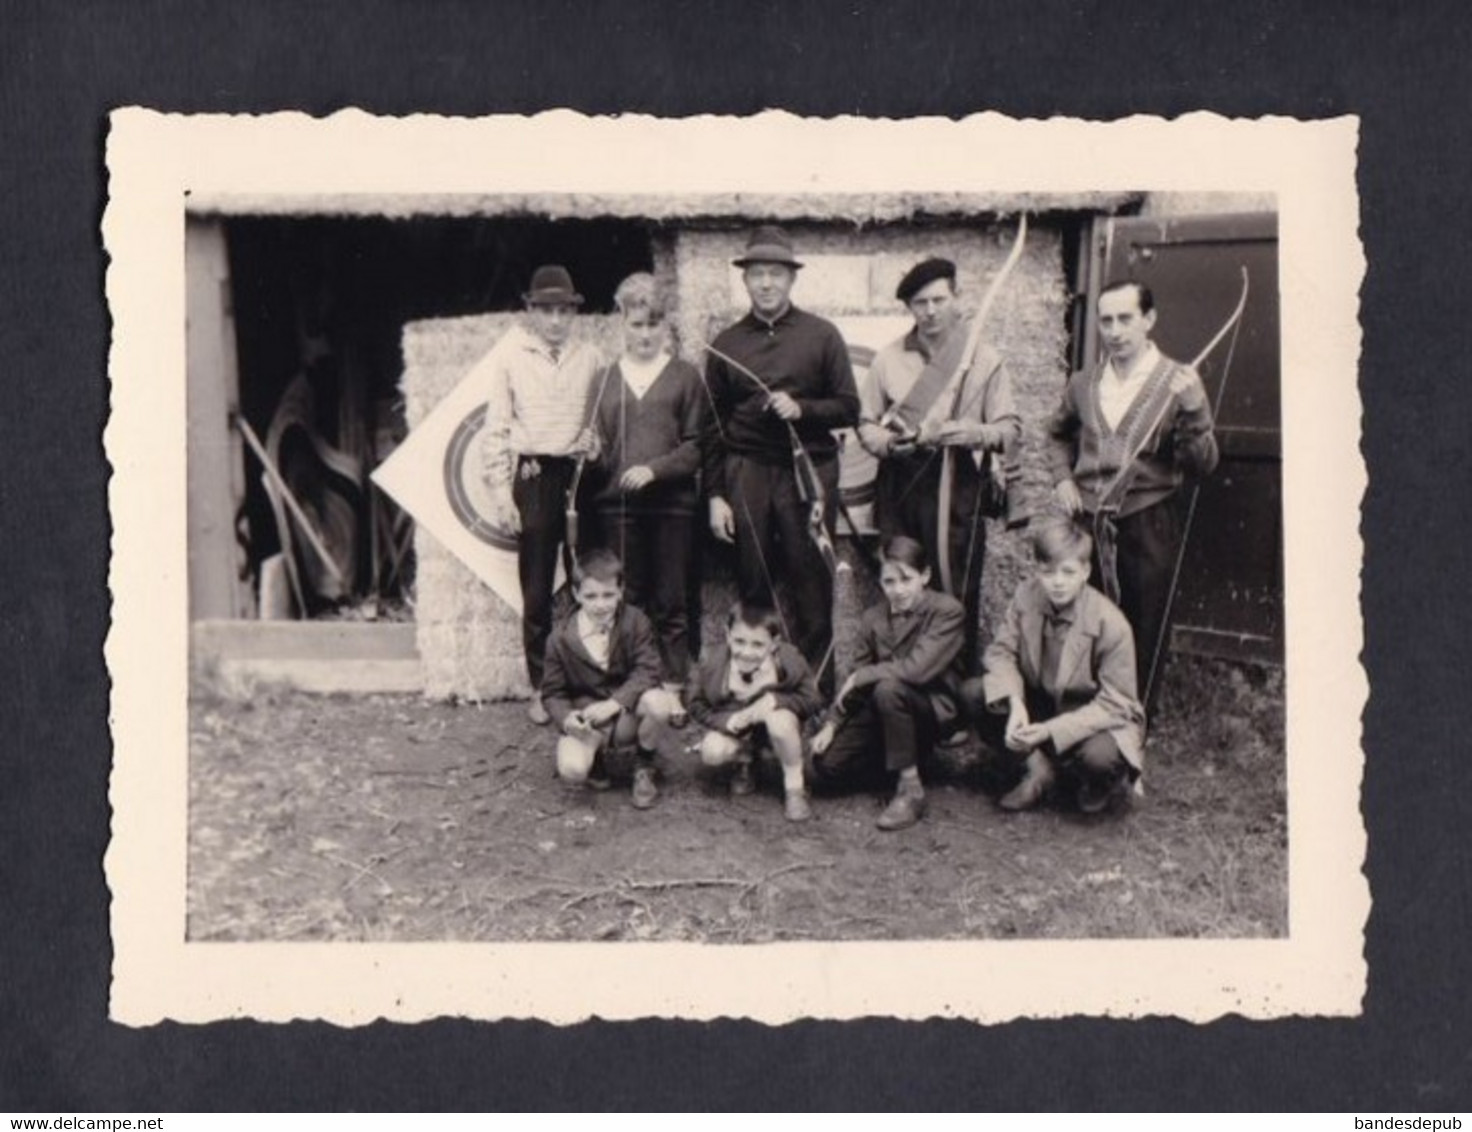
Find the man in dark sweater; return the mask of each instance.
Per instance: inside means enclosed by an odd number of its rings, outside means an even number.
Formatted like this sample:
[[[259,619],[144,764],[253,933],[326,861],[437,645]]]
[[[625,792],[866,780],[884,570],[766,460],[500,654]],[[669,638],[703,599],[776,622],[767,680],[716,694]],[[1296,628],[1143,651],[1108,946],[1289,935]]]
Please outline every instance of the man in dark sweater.
[[[791,635],[814,669],[822,665],[832,639],[833,573],[815,544],[811,508],[801,497],[792,438],[794,430],[824,496],[823,525],[831,533],[836,515],[839,470],[833,429],[855,426],[859,415],[859,399],[846,345],[832,323],[794,307],[789,298],[800,264],[786,235],[777,227],[763,226],[753,232],[744,254],[733,262],[740,268],[751,303],[750,313],[716,337],[705,375],[714,410],[703,431],[703,476],[714,537],[737,547],[739,600],[754,605],[776,605],[775,578],[784,580]],[[822,683],[831,689],[831,668],[823,668]]]
[[[1219,462],[1211,409],[1201,379],[1192,367],[1163,356],[1150,338],[1156,318],[1153,295],[1147,286],[1133,281],[1111,283],[1100,292],[1097,309],[1099,329],[1108,357],[1102,367],[1073,374],[1065,387],[1062,403],[1049,424],[1049,455],[1057,501],[1069,515],[1087,515],[1094,540],[1093,584],[1121,607],[1135,634],[1139,691],[1148,712],[1154,689],[1151,677],[1157,652],[1164,649],[1171,583],[1183,533],[1178,491],[1187,476],[1208,476]]]

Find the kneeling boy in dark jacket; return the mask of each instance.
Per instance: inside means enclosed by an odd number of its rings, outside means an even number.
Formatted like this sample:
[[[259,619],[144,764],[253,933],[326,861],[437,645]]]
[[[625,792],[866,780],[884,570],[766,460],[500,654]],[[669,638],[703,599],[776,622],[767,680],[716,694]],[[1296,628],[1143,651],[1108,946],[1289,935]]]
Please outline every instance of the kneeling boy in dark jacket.
[[[804,822],[812,815],[803,780],[802,723],[821,708],[821,698],[812,672],[798,648],[782,638],[778,616],[772,609],[736,604],[729,613],[726,643],[713,649],[691,677],[688,714],[707,730],[698,745],[702,761],[707,767],[735,766],[730,788],[733,794],[750,794],[754,788],[752,766],[757,746],[768,742],[783,768],[786,818]]]
[[[576,564],[573,593],[578,607],[552,632],[547,645],[542,690],[543,700],[553,721],[563,731],[556,748],[557,774],[569,783],[602,782],[594,772],[595,762],[607,747],[610,753],[635,754],[632,800],[635,808],[646,809],[654,804],[658,793],[654,775],[654,736],[663,716],[653,694],[661,679],[661,659],[653,626],[644,613],[623,603],[622,563],[611,551],[599,549],[588,552]]]

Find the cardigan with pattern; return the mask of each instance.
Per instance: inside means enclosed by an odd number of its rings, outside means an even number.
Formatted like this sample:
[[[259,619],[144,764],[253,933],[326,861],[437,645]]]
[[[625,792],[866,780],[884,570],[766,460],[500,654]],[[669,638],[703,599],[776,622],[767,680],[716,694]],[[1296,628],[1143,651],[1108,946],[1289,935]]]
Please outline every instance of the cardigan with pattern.
[[[1157,399],[1150,396],[1152,381],[1148,380],[1115,429],[1109,426],[1099,406],[1099,382],[1102,370],[1077,371],[1068,379],[1060,405],[1048,424],[1048,457],[1054,484],[1071,478],[1077,485],[1086,511],[1099,511],[1103,497],[1124,488],[1122,499],[1117,500],[1119,515],[1131,515],[1167,498],[1181,485],[1186,475],[1203,477],[1215,470],[1219,457],[1211,411],[1200,376],[1192,368],[1162,357],[1162,363],[1169,365],[1168,386]],[[1126,457],[1138,449],[1139,454],[1126,472]]]

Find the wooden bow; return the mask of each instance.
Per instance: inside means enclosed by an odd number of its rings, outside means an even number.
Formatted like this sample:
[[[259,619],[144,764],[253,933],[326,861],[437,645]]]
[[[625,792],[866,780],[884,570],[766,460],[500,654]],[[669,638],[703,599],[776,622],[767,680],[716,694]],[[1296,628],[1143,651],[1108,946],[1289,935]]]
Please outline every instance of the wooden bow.
[[[1027,235],[1027,218],[1024,212],[1019,219],[1018,231],[1011,250],[1001,269],[994,275],[972,320],[966,347],[956,369],[927,414],[926,421],[931,419],[936,406],[946,406],[944,417],[934,416],[937,421],[954,417],[959,407],[966,376],[970,369],[980,342],[986,319],[1000,291],[1001,286],[1020,259]],[[942,449],[942,466],[940,478],[937,524],[937,564],[942,587],[946,593],[958,596],[952,575],[950,557],[950,512],[952,501],[954,473],[954,447],[946,444]],[[974,524],[980,521],[979,511],[972,518],[972,540],[975,536]],[[968,552],[966,570],[970,569]]]
[[[576,561],[580,534],[579,525],[578,495],[590,455],[585,451],[578,454],[565,499],[565,535],[564,539],[565,561],[568,577],[572,577],[572,564]],[[612,363],[605,369],[599,391],[588,412],[584,427],[584,433],[590,428],[596,429],[598,413],[616,363]]]
[[[790,445],[798,494],[808,512],[807,529],[809,537],[831,574],[836,576],[839,564],[834,544],[825,524],[826,494],[812,459],[791,422],[783,419]],[[733,358],[709,344],[703,344],[702,349],[751,381],[770,397],[775,396],[775,391],[760,376]],[[769,586],[774,581],[768,578]]]

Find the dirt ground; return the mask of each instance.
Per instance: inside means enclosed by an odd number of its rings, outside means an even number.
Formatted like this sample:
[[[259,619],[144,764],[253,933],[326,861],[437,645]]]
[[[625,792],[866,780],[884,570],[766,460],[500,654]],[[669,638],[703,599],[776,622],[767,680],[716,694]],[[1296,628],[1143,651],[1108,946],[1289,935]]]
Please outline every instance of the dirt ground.
[[[873,823],[886,798],[879,792],[816,798],[814,821],[793,826],[783,819],[777,768],[767,767],[757,795],[735,799],[683,749],[697,732],[672,732],[662,747],[663,795],[650,812],[632,810],[626,788],[571,796],[552,775],[553,732],[527,723],[522,704],[451,705],[402,696],[312,696],[283,687],[221,688],[199,682],[191,706],[188,929],[191,940],[673,940],[736,943],[788,940],[1278,936],[1287,926],[1287,843],[1281,671],[1182,658],[1170,664],[1147,763],[1147,793],[1120,812],[1091,817],[1052,806],[1017,816],[997,810],[992,798],[1009,784],[1006,767],[976,744],[944,755],[928,776],[930,814],[910,831],[883,833]]]

